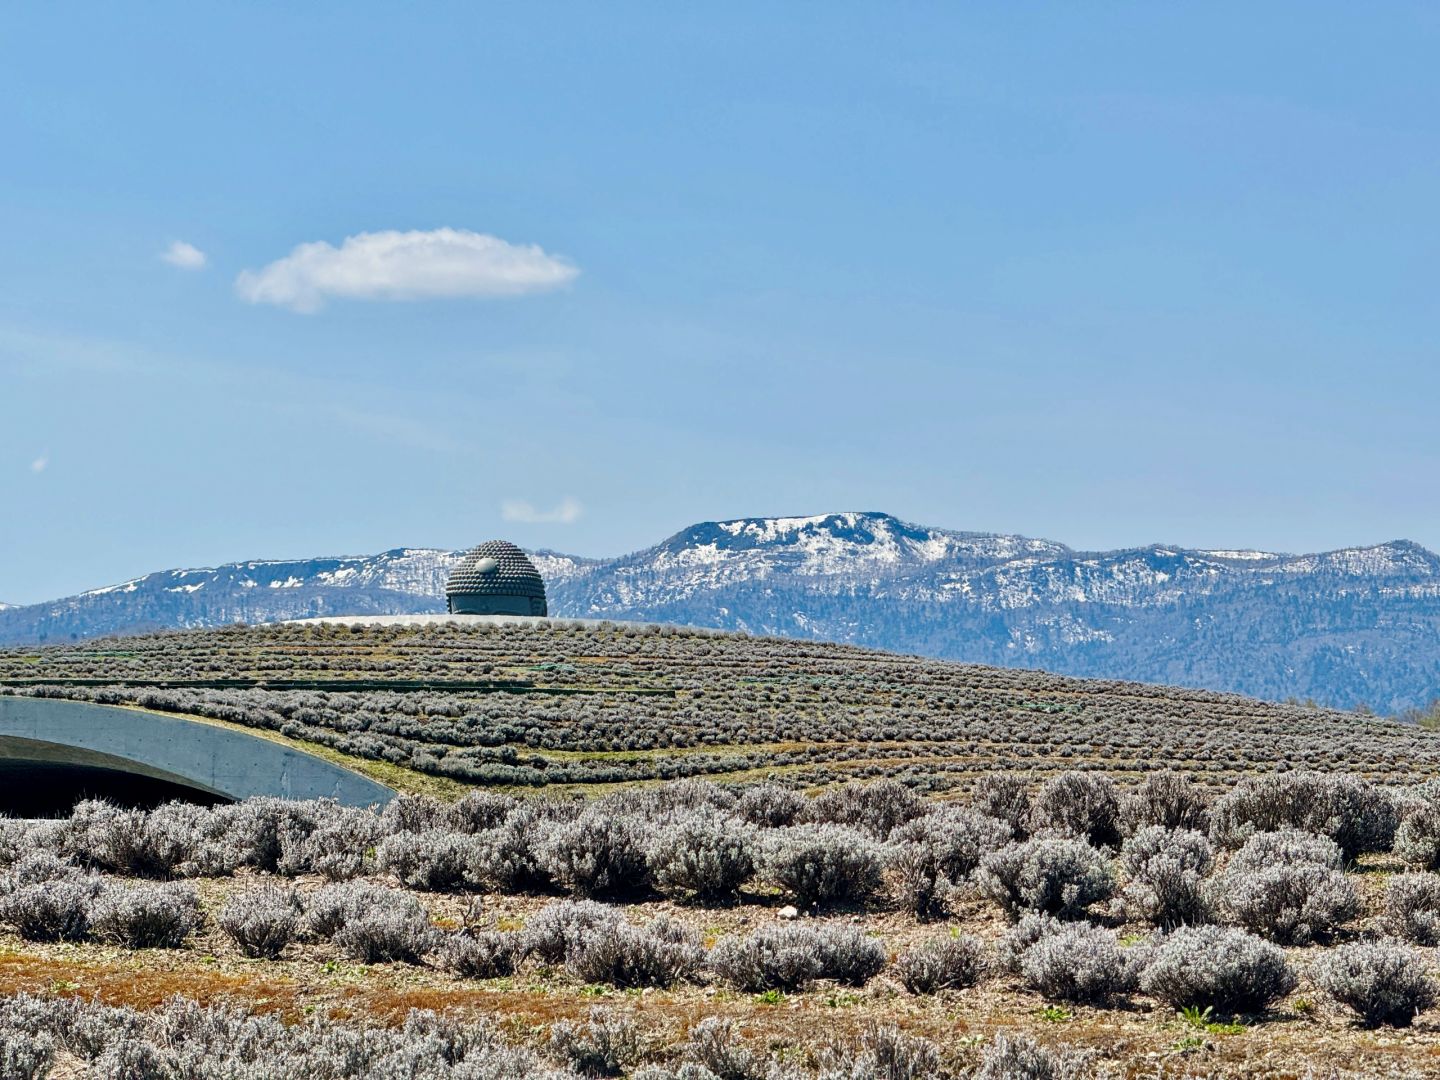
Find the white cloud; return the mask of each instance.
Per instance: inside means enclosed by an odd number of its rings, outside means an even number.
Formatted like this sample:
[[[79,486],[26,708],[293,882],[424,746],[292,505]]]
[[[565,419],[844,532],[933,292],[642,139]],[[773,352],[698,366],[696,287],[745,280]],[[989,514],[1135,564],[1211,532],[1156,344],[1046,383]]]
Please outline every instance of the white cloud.
[[[583,507],[579,500],[572,497],[566,497],[554,508],[546,510],[539,509],[529,502],[518,500],[506,500],[502,503],[501,512],[502,519],[507,522],[530,524],[554,524],[569,525],[578,521],[583,514]]]
[[[580,271],[567,260],[546,253],[538,245],[515,245],[490,235],[443,227],[432,231],[385,231],[348,236],[338,249],[324,241],[300,244],[290,254],[256,271],[242,271],[235,284],[240,297],[252,303],[270,303],[308,314],[319,309],[328,297],[375,300],[412,300],[434,298],[517,296],[556,289],[573,280]]]
[[[198,270],[204,268],[207,262],[207,256],[197,248],[186,242],[176,240],[159,257],[165,262],[173,266],[187,270]]]
[[[30,466],[31,471],[36,474],[43,473],[48,466],[49,462],[48,455],[43,455],[33,460]]]

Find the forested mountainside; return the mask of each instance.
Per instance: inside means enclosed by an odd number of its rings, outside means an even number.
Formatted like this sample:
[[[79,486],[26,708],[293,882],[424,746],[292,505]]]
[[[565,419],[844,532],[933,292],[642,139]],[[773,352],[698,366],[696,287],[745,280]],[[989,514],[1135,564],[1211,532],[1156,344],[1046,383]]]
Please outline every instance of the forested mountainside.
[[[1004,534],[962,532],[912,525],[880,513],[843,513],[810,517],[744,519],[695,525],[655,546],[620,558],[594,560],[542,551],[533,555],[548,585],[553,615],[665,622],[843,642],[956,660],[1217,689],[1273,699],[1295,697],[1347,708],[1362,704],[1387,712],[1422,705],[1440,694],[1440,556],[1407,541],[1307,555],[1152,546],[1109,552],[1080,552],[1051,541]],[[166,571],[55,602],[0,610],[0,643],[71,641],[106,634],[343,614],[399,614],[443,611],[443,583],[459,553],[425,549],[401,549],[367,557],[247,562],[210,569]]]

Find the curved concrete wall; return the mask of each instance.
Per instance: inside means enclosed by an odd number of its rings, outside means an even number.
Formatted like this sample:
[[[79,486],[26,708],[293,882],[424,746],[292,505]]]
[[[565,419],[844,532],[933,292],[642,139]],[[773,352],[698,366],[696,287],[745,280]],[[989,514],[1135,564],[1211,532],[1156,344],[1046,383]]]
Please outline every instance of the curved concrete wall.
[[[234,800],[263,795],[297,799],[332,798],[345,805],[362,806],[388,803],[396,792],[355,772],[275,742],[224,727],[155,712],[54,699],[0,697],[0,757],[110,768],[182,784]]]

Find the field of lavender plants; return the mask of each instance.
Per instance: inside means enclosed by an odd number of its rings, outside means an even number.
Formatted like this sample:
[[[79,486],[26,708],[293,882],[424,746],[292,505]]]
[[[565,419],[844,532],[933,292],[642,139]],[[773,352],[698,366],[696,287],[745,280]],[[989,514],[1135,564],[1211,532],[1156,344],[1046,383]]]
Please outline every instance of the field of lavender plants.
[[[1435,734],[1391,720],[1201,692],[951,664],[830,645],[648,627],[547,622],[505,626],[241,627],[0,654],[0,693],[64,696],[171,711],[247,726],[374,770],[408,792],[380,812],[317,802],[168,803],[146,811],[87,800],[61,820],[0,820],[0,1077],[629,1077],[641,1080],[881,1080],[935,1078],[1431,1076],[1440,1050],[1440,784]]]
[[[1348,774],[1301,772],[1249,778],[1217,797],[1178,772],[1155,772],[1128,788],[1095,771],[1063,771],[1043,781],[1007,772],[982,777],[966,800],[926,799],[897,781],[839,785],[813,797],[774,783],[738,786],[691,780],[586,798],[473,792],[456,802],[404,795],[381,812],[267,798],[211,808],[176,802],[145,811],[86,801],[68,819],[3,822],[0,837],[0,1075],[7,1077],[629,1077],[650,1080],[855,1080],[1157,1076],[1431,1076],[1440,1041],[1434,956],[1440,923],[1440,783],[1385,787]]]
[[[274,732],[314,746],[462,785],[595,788],[688,777],[747,782],[766,777],[801,787],[890,776],[921,792],[968,791],[977,779],[999,771],[1023,771],[1038,779],[1064,769],[1099,769],[1123,781],[1163,763],[1212,788],[1270,769],[1347,770],[1384,783],[1440,776],[1440,742],[1414,725],[1295,704],[1266,703],[1226,694],[940,662],[835,645],[631,624],[595,625],[551,620],[498,626],[357,627],[295,624],[175,633],[43,649],[0,651],[0,693],[55,695],[204,716]]]

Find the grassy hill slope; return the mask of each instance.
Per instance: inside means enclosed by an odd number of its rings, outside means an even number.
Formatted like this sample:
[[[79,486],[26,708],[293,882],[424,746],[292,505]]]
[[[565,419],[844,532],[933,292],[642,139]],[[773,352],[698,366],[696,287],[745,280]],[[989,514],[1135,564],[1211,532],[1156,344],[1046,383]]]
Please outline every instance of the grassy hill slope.
[[[278,625],[162,634],[80,645],[0,651],[0,692],[60,695],[207,716],[460,785],[606,787],[693,775],[724,781],[772,777],[805,787],[885,775],[927,791],[964,790],[986,772],[1020,770],[1040,777],[1065,769],[1102,769],[1122,780],[1163,763],[1209,786],[1227,785],[1242,774],[1279,768],[1344,769],[1384,782],[1440,775],[1440,740],[1430,733],[1392,721],[1306,706],[1268,703],[1220,693],[957,664],[838,645],[639,625],[539,621],[528,623],[410,626]]]

